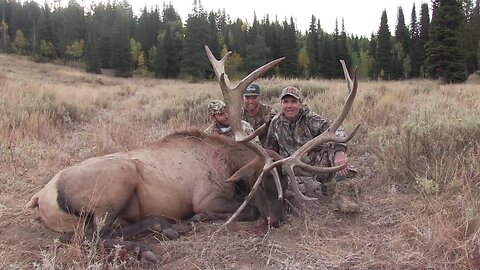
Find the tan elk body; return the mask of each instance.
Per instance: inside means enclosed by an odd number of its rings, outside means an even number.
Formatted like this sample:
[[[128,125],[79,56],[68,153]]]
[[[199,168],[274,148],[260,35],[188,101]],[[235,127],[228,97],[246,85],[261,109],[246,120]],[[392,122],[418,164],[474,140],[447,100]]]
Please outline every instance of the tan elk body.
[[[100,157],[94,157],[60,171],[46,186],[33,196],[27,206],[31,208],[38,207],[41,220],[52,230],[60,232],[71,232],[77,225],[80,217],[93,219],[95,228],[102,220],[108,227],[118,218],[132,224],[150,216],[163,217],[172,220],[180,220],[199,213],[233,213],[240,205],[235,200],[235,183],[225,181],[242,167],[249,168],[259,167],[255,163],[251,163],[257,156],[245,146],[225,137],[192,130],[172,134],[147,147],[133,151],[116,153]],[[252,186],[260,171],[252,168],[252,175],[243,177],[247,186]],[[274,184],[272,190],[274,201],[277,196]],[[262,209],[264,213],[268,214],[269,209]]]

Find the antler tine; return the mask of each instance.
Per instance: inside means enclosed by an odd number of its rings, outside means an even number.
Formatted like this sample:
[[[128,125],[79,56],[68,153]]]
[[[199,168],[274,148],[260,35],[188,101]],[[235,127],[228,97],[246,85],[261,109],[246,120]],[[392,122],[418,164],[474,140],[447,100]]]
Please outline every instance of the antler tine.
[[[340,114],[335,120],[329,128],[329,130],[333,130],[334,133],[338,128],[339,128],[343,121],[345,119],[351,108],[357,92],[358,83],[357,80],[357,68],[355,68],[354,72],[353,83],[351,80],[349,76],[348,70],[344,62],[342,62],[342,66],[344,71],[345,77],[348,83],[348,88],[351,88],[349,92],[349,94],[342,110]]]
[[[357,92],[358,84],[356,77],[357,73],[356,68],[355,71],[353,81],[350,78],[345,62],[341,60],[342,65],[349,93],[341,112],[327,130],[309,141],[297,150],[289,157],[278,161],[272,164],[271,167],[277,166],[282,163],[290,178],[294,192],[298,198],[305,200],[315,200],[315,198],[309,198],[302,194],[299,190],[293,170],[294,167],[297,166],[303,169],[314,172],[335,172],[342,169],[347,165],[343,165],[332,167],[319,167],[308,165],[301,161],[301,159],[308,151],[317,146],[329,142],[333,142],[342,143],[347,142],[354,136],[360,125],[357,125],[353,131],[346,137],[337,137],[335,133],[342,123],[348,114],[351,108]]]
[[[267,129],[267,125],[268,124],[264,123],[252,133],[251,134],[246,136],[243,140],[239,141],[240,142],[250,141],[256,137],[259,134]]]
[[[344,76],[347,82],[347,91],[348,89],[347,95],[351,92],[353,84],[348,71],[348,68],[347,68],[344,60],[340,60],[344,73]]]
[[[229,87],[230,83],[228,77],[225,72],[224,67],[225,67],[225,63],[232,52],[228,51],[221,60],[217,60],[207,45],[205,45],[205,50],[208,58],[213,68],[216,75],[216,77],[220,79],[221,75],[221,74],[225,74],[225,82]]]

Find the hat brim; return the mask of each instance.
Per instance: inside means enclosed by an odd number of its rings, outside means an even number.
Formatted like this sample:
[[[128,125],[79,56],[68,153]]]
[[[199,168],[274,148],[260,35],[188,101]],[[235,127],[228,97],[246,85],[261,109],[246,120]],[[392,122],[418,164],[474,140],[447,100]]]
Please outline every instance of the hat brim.
[[[261,94],[253,93],[246,93],[242,96],[258,96]]]
[[[280,99],[284,98],[286,96],[291,96],[298,100],[302,99],[298,96],[291,93],[287,93],[283,95],[281,95]]]

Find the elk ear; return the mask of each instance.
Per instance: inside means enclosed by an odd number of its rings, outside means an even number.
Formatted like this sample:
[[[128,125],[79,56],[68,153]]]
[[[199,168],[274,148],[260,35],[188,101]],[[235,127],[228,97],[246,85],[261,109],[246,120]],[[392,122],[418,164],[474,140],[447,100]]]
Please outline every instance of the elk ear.
[[[228,182],[236,182],[242,179],[253,176],[255,172],[254,168],[250,165],[252,164],[247,164],[238,170],[230,177],[225,181]]]

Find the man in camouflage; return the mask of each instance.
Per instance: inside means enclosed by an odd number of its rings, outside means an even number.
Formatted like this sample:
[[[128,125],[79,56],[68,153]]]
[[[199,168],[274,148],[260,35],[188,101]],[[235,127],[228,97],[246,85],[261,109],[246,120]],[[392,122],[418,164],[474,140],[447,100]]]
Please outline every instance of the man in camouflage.
[[[281,108],[282,112],[274,117],[271,122],[267,135],[265,147],[273,150],[286,158],[291,155],[298,149],[308,141],[325,131],[333,122],[309,110],[307,106],[303,104],[300,89],[290,86],[283,89],[280,97],[281,101]],[[327,143],[316,147],[305,156],[302,161],[308,164],[321,167],[330,167],[334,165],[339,165],[347,163],[347,154],[346,156],[347,145],[343,143]],[[315,180],[321,183],[322,191],[326,192],[326,183],[330,182],[329,186],[333,186],[333,201],[337,209],[346,212],[354,212],[358,211],[358,205],[344,196],[339,189],[340,188],[337,184],[337,180],[343,180],[347,177],[353,176],[356,172],[353,168],[347,166],[346,168],[336,173],[335,179],[333,173],[315,173]],[[339,128],[336,133],[337,136],[345,137],[346,135],[343,129]]]
[[[248,86],[245,91],[243,95],[244,106],[242,112],[242,119],[247,122],[251,124],[254,130],[258,129],[261,126],[265,123],[269,124],[272,119],[277,113],[273,108],[266,104],[260,102],[260,89],[259,85],[254,83]],[[265,145],[268,125],[264,132],[261,132],[258,136],[263,147]]]
[[[208,113],[211,123],[209,127],[204,132],[211,133],[217,133],[226,136],[231,137],[235,136],[231,128],[228,114],[226,111],[226,105],[223,101],[219,100],[212,100],[208,105]],[[243,129],[247,135],[252,134],[254,130],[251,125],[247,122],[242,120],[242,125]],[[259,142],[258,135],[255,139],[255,142]]]

